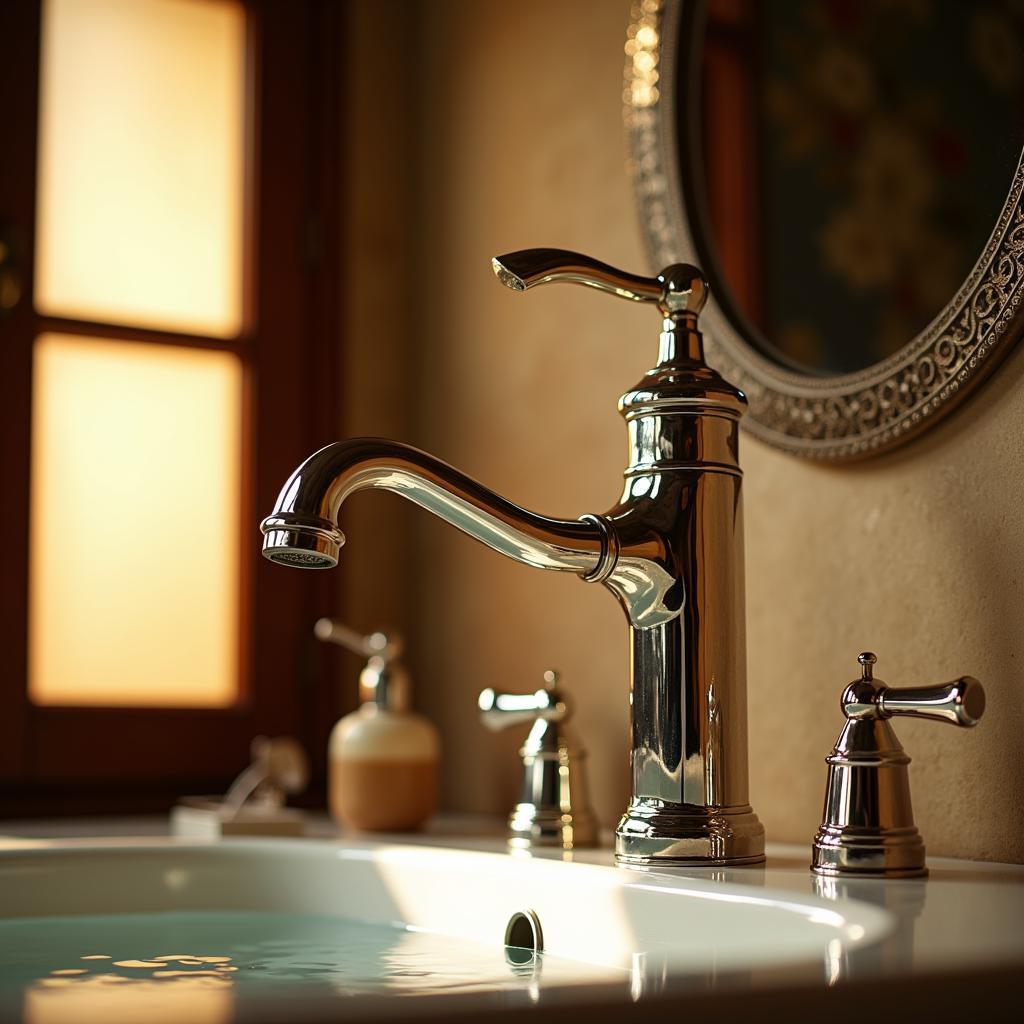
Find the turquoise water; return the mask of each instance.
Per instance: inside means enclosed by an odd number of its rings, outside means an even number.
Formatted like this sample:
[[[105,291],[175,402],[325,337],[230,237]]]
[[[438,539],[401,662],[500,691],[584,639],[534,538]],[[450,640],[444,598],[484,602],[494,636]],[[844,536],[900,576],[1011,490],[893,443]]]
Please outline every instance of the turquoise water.
[[[433,994],[487,990],[506,1001],[535,1000],[541,957],[522,964],[501,945],[485,946],[393,926],[359,923],[328,916],[237,911],[198,912],[180,911],[163,913],[0,919],[0,1019],[45,1024],[50,1021],[131,1020],[146,1024],[187,1017],[190,1024],[274,1015],[273,1001],[286,998],[290,1008],[351,996]],[[545,957],[545,974],[571,972],[572,965]]]

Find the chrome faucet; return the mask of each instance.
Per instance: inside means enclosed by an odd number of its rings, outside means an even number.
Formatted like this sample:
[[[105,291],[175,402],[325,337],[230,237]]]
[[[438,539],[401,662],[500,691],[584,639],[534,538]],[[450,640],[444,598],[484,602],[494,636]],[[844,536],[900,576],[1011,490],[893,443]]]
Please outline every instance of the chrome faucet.
[[[654,278],[634,276],[570,251],[539,249],[513,253],[491,261],[500,281],[516,292],[553,281],[583,284],[633,301],[655,303],[663,316],[659,362],[618,404],[628,428],[630,458],[622,500],[604,515],[586,514],[575,520],[552,519],[524,510],[434,457],[404,444],[369,437],[334,443],[308,457],[285,484],[273,513],[262,523],[264,556],[273,561],[306,568],[333,568],[345,539],[337,524],[340,508],[351,493],[371,487],[396,492],[499,552],[529,566],[574,573],[586,582],[602,584],[618,598],[629,620],[632,654],[632,800],[616,830],[616,855],[622,863],[754,863],[763,859],[764,832],[748,801],[741,477],[737,456],[739,421],[747,405],[744,395],[705,364],[698,318],[709,288],[698,268],[677,263]]]

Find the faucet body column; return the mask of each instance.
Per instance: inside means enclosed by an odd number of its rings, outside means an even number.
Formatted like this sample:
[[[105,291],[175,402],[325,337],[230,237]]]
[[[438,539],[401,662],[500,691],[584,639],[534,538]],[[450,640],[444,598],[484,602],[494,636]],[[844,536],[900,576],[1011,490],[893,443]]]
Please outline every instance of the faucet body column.
[[[676,618],[648,628],[630,626],[631,670],[630,676],[632,800],[616,832],[616,855],[625,862],[647,862],[653,859],[746,862],[763,858],[763,830],[748,803],[746,676],[744,629],[743,532],[740,475],[717,471],[677,471],[650,482],[659,493],[662,514],[674,508],[677,518],[665,540],[671,545],[684,590],[683,606]]]
[[[647,608],[645,619],[630,614],[631,668],[630,684],[632,800],[616,831],[616,856],[626,863],[685,861],[744,863],[763,859],[763,829],[748,803],[745,613],[742,499],[742,475],[738,462],[738,426],[746,404],[743,394],[712,372],[689,362],[692,351],[678,325],[667,324],[662,340],[664,361],[619,404],[629,426],[630,458],[622,502],[605,517],[619,547],[619,567],[634,561],[660,565],[673,580],[661,609]],[[606,584],[616,591],[629,615],[631,605],[614,569]]]

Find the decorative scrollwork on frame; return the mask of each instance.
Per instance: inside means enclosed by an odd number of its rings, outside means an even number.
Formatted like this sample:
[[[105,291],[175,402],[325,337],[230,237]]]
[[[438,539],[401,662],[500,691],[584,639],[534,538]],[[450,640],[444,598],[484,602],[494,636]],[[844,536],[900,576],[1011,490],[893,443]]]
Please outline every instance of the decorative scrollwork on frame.
[[[837,461],[861,458],[898,446],[951,410],[984,379],[1017,339],[1021,328],[1020,308],[1024,282],[1024,154],[999,217],[982,254],[961,287],[931,324],[895,355],[861,372],[828,377],[800,373],[770,360],[745,339],[743,331],[713,294],[703,314],[709,361],[748,396],[749,410],[743,426],[766,443],[803,456]],[[631,152],[630,167],[648,250],[658,268],[677,262],[704,262],[691,217],[687,213],[687,177],[679,166],[676,108],[699,54],[697,41],[689,40],[690,53],[680,52],[680,26],[696,0],[637,0],[627,42],[625,117]]]

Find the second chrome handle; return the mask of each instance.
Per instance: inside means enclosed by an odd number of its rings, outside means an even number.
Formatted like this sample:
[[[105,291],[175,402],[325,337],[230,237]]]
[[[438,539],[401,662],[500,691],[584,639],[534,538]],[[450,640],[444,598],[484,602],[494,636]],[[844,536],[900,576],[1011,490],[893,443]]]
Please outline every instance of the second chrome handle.
[[[930,687],[886,688],[880,693],[878,703],[883,716],[902,715],[944,721],[963,727],[972,727],[977,724],[984,712],[985,706],[984,690],[978,680],[970,676],[965,676],[949,683]]]
[[[962,727],[974,727],[985,711],[985,696],[983,686],[976,678],[966,675],[947,683],[931,686],[896,688],[890,687],[873,678],[873,668],[877,658],[870,652],[865,652],[857,658],[862,667],[862,679],[850,684],[842,696],[842,709],[847,719],[888,718],[898,715],[943,721]]]
[[[480,693],[478,700],[481,721],[489,730],[498,731],[520,724],[529,723],[538,720],[557,722],[566,718],[568,711],[566,703],[556,689],[557,674],[550,670],[544,673],[545,688],[526,694],[510,693],[487,688]]]
[[[937,686],[892,688],[872,676],[876,658],[870,651],[859,655],[862,675],[844,689],[840,703],[846,722],[827,761],[828,773],[822,821],[813,841],[811,868],[816,874],[825,876],[856,875],[890,878],[921,877],[927,873],[924,844],[913,818],[908,768],[910,762],[889,719],[901,715],[944,721],[963,727],[975,726],[985,710],[982,684],[969,675]]]
[[[532,693],[518,694],[486,689],[479,695],[478,704],[482,723],[494,732],[514,725],[533,724],[519,752],[522,762],[521,796],[508,818],[508,842],[513,849],[553,846],[565,850],[594,845],[597,837],[597,825],[589,803],[583,765],[585,753],[575,741],[565,724],[570,711],[566,698],[557,688],[558,674],[548,669],[544,674],[545,687]]]

